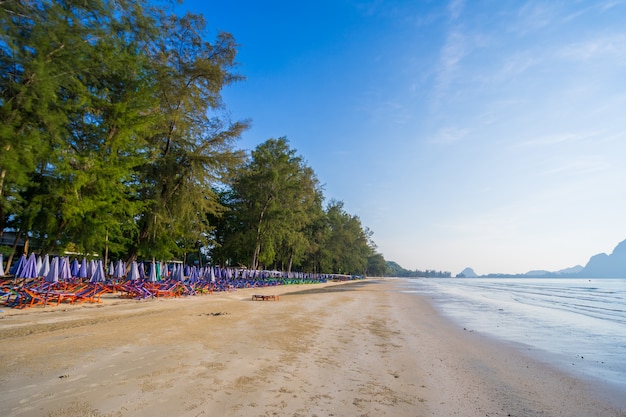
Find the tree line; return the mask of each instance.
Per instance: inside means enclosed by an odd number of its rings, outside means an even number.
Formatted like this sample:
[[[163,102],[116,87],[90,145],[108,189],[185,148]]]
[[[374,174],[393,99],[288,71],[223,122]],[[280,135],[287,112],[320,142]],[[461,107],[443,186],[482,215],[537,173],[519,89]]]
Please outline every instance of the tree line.
[[[230,33],[221,32],[209,41],[204,17],[194,14],[177,15],[171,7],[141,0],[44,1],[43,0],[0,2],[0,216],[0,233],[15,232],[15,243],[9,251],[9,265],[19,241],[37,241],[42,252],[68,251],[124,259],[177,259],[193,256],[221,264],[314,272],[383,275],[387,265],[358,217],[346,212],[341,201],[332,201],[325,206],[323,192],[312,168],[307,166],[285,138],[271,138],[249,153],[237,148],[236,143],[248,126],[248,120],[231,121],[221,95],[222,89],[245,78],[236,72],[237,43]]]

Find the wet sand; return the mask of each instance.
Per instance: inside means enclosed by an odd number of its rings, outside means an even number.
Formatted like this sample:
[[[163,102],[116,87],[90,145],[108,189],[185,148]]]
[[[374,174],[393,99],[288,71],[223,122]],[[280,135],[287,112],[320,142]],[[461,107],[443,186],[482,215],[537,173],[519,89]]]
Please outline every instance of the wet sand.
[[[571,377],[504,344],[455,326],[433,310],[425,299],[399,291],[394,280],[369,280],[364,281],[255,289],[170,300],[133,301],[110,298],[100,305],[46,307],[19,311],[4,308],[0,316],[0,416],[26,416],[82,417],[87,416],[372,416],[626,416],[626,409],[614,407],[612,399],[587,382]],[[252,294],[280,294],[280,301],[251,301]]]

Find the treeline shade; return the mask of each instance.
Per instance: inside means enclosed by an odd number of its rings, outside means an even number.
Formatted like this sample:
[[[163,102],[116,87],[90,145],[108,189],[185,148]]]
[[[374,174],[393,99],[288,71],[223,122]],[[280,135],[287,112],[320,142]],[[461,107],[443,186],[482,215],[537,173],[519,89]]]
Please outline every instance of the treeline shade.
[[[321,190],[313,172],[289,147],[286,139],[268,140],[248,156],[234,146],[248,122],[230,120],[222,101],[221,90],[243,78],[235,72],[237,45],[231,34],[221,33],[208,42],[202,15],[177,16],[171,9],[141,0],[44,1],[0,2],[0,232],[15,231],[17,239],[36,240],[46,252],[74,251],[128,259],[145,258],[173,259],[192,252],[213,255],[215,261],[258,267],[276,267],[324,272],[367,273],[368,261],[381,266],[368,231],[363,229],[358,218],[345,213],[341,202],[333,202],[323,211]]]

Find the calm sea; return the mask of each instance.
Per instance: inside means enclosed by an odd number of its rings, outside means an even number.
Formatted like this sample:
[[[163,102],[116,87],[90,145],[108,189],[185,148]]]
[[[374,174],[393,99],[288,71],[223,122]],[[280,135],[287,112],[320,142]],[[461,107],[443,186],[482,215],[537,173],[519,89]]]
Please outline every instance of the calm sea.
[[[626,279],[498,279],[466,278],[462,279],[422,279],[408,280],[403,291],[427,295],[439,310],[469,331],[475,331],[513,342],[526,349],[547,357],[556,364],[576,374],[599,379],[626,392]]]

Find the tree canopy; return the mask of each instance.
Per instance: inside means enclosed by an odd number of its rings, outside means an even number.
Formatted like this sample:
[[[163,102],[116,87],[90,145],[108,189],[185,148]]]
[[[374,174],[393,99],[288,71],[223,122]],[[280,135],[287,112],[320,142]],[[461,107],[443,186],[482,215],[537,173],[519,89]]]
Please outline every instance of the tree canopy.
[[[231,121],[221,97],[222,89],[244,77],[236,72],[237,43],[231,34],[221,32],[209,41],[203,16],[191,14],[179,16],[166,7],[157,7],[145,0],[94,0],[90,2],[35,0],[26,2],[0,2],[0,12],[0,166],[0,234],[10,231],[19,239],[37,241],[41,251],[61,252],[70,248],[80,253],[133,260],[139,258],[179,258],[191,253],[200,253],[216,262],[288,270],[353,273],[381,270],[380,257],[359,219],[344,212],[343,203],[334,201],[323,209],[324,194],[314,172],[284,138],[266,140],[248,155],[236,147],[236,142],[247,127],[247,121]]]

